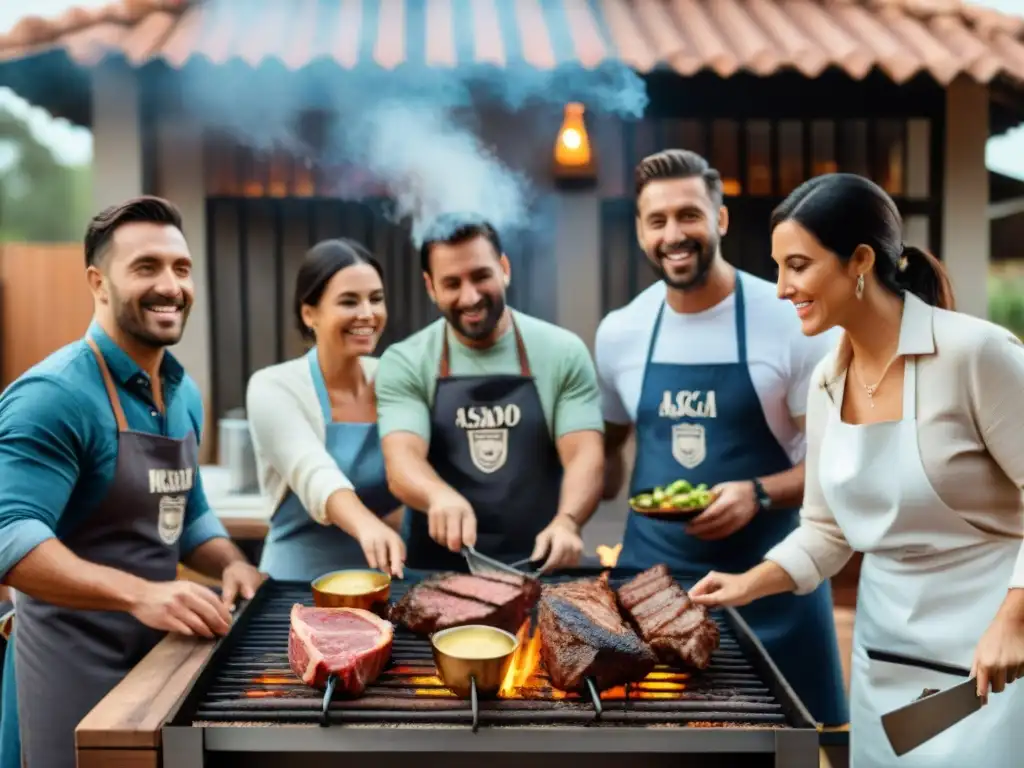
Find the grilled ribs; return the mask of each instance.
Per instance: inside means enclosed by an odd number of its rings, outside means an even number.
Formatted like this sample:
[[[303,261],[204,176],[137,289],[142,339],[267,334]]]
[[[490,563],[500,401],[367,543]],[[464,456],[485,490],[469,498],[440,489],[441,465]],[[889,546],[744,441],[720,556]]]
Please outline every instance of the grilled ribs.
[[[526,576],[518,577],[512,574],[494,573],[475,575],[452,573],[440,573],[425,579],[414,586],[390,609],[389,618],[415,633],[427,635],[447,628],[469,624],[482,624],[496,627],[515,634],[536,603],[540,593],[540,582]]]
[[[642,572],[617,590],[618,601],[629,615],[643,638],[649,643],[661,662],[668,664],[678,664],[702,670],[708,667],[713,653],[718,647],[720,640],[720,630],[705,608],[692,602],[685,591],[672,577],[666,565],[660,564]]]
[[[588,677],[599,691],[643,679],[652,671],[657,661],[654,653],[624,621],[620,613],[606,575],[597,578],[544,587],[540,599],[538,620],[541,637],[541,656],[549,677],[556,688],[571,692],[585,692]]]

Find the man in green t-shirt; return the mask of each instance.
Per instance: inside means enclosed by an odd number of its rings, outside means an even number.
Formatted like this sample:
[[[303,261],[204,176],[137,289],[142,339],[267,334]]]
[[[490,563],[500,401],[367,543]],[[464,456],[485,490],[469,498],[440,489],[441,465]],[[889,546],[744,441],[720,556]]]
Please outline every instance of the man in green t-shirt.
[[[481,218],[445,215],[431,225],[420,250],[426,289],[444,317],[384,352],[375,379],[379,427],[390,488],[410,510],[406,517],[407,566],[422,569],[466,569],[460,551],[465,544],[506,563],[529,559],[547,570],[577,564],[582,550],[581,528],[600,502],[603,472],[603,420],[595,371],[586,345],[573,333],[505,306],[505,292],[510,280],[510,266],[495,228]]]

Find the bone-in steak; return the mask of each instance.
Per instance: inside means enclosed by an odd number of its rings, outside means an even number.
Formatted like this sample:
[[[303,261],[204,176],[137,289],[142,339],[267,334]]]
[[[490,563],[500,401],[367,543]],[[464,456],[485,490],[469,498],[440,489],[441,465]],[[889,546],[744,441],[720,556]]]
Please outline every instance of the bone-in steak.
[[[720,633],[718,625],[709,615],[705,607],[694,604],[685,591],[672,577],[666,565],[660,564],[641,573],[618,589],[617,594],[619,602],[629,615],[641,634],[663,663],[705,669],[709,666],[713,652],[719,647]]]
[[[358,696],[379,676],[390,659],[393,639],[393,626],[369,611],[351,608],[315,608],[295,604],[291,610],[288,652],[289,664],[297,676],[308,685],[322,689],[331,675],[338,677],[334,695]]]
[[[656,655],[623,620],[606,576],[595,579],[579,580],[559,585],[546,586],[542,593],[538,613],[542,660],[553,685],[561,690],[583,692],[589,677],[599,690],[642,680],[656,665]]]
[[[512,633],[517,632],[536,602],[540,593],[540,584],[535,579],[508,574],[473,575],[453,573],[442,573],[421,581],[410,589],[390,610],[391,620],[404,626],[414,633],[428,634],[448,628],[468,624],[482,624],[496,627]]]

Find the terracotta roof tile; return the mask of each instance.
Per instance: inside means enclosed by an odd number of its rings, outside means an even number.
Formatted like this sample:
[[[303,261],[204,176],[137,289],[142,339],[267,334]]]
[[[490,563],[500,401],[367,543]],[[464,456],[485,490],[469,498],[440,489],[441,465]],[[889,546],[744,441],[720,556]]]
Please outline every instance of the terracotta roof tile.
[[[110,54],[122,54],[135,66],[159,59],[176,68],[197,57],[219,65],[235,58],[254,66],[273,58],[294,70],[321,58],[333,59],[345,69],[365,64],[391,69],[407,63],[438,67],[479,64],[549,69],[571,60],[591,69],[609,60],[623,61],[643,73],[664,65],[686,75],[709,69],[725,77],[744,70],[762,76],[792,68],[811,78],[833,65],[860,79],[877,67],[898,83],[926,71],[943,85],[962,73],[984,83],[1003,76],[1024,89],[1024,18],[954,0],[561,0],[469,1],[471,19],[457,19],[452,0],[428,0],[413,7],[404,0],[276,0],[255,4],[239,0],[121,0],[96,9],[72,8],[54,18],[25,17],[0,39],[0,61],[22,58],[61,47],[77,62],[88,67]]]

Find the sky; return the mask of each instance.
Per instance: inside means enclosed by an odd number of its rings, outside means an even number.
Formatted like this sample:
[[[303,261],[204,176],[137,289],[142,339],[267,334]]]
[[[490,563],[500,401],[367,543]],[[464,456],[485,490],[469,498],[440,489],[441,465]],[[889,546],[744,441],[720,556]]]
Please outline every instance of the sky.
[[[43,110],[32,106],[5,88],[0,88],[0,106],[27,117],[35,133],[43,142],[51,147],[56,157],[62,162],[74,164],[90,162],[92,151],[91,134],[85,129],[75,127],[62,120],[54,120]],[[988,169],[1024,180],[1024,125],[988,142],[986,157]],[[104,5],[109,0],[32,0],[33,13],[44,16],[54,15],[73,5],[84,7]],[[24,13],[24,4],[15,0],[0,0],[0,33],[8,30]],[[1024,15],[1024,0],[974,0],[975,4]]]

